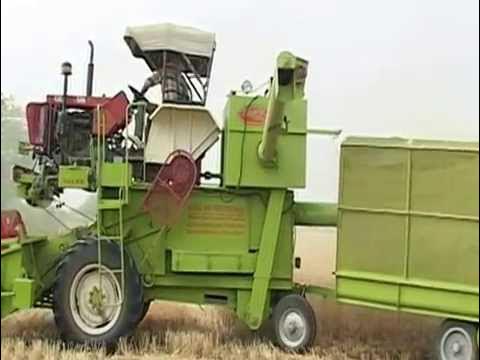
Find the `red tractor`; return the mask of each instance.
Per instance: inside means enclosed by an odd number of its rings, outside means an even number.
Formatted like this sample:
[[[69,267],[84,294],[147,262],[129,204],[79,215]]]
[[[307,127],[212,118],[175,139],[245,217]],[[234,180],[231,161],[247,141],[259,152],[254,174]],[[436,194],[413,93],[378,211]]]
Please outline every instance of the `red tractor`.
[[[66,62],[62,64],[62,74],[64,78],[64,90],[62,95],[47,95],[46,101],[27,104],[26,114],[28,127],[29,142],[27,151],[31,151],[35,165],[33,169],[16,166],[13,172],[15,182],[26,184],[24,188],[27,201],[32,205],[48,205],[53,197],[61,195],[62,188],[58,186],[59,169],[71,166],[90,168],[94,167],[94,158],[92,154],[92,141],[99,133],[107,139],[110,154],[122,153],[123,149],[124,138],[121,132],[127,125],[129,101],[125,93],[121,92],[112,97],[99,96],[92,96],[94,66],[93,62],[94,50],[93,43],[89,42],[91,49],[88,71],[86,96],[68,95],[68,83],[69,77],[72,73],[72,67],[70,63]],[[99,126],[98,115],[100,106],[102,110],[102,126]],[[33,182],[26,180],[30,174],[35,174]]]

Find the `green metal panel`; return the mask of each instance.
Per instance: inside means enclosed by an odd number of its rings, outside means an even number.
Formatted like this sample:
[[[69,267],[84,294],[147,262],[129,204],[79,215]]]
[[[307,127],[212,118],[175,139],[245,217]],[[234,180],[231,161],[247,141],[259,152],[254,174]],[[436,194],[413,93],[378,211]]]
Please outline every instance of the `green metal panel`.
[[[337,273],[337,294],[339,300],[348,303],[400,310],[478,322],[479,310],[479,295],[478,166],[478,143],[470,143],[392,139],[349,138],[342,145],[340,186]]]
[[[312,285],[301,285],[300,293],[304,291],[307,295],[313,295],[321,297],[324,299],[329,300],[336,300],[336,289],[329,288]]]
[[[78,228],[69,233],[48,237],[28,237],[22,240],[22,246],[23,266],[28,277],[34,280],[39,285],[36,289],[36,296],[41,296],[43,292],[51,288],[55,280],[56,274],[56,266],[61,259],[64,252],[69,249],[72,244],[79,239],[85,239],[85,234],[89,233],[88,228]]]
[[[242,320],[251,319],[251,327],[257,327],[266,315],[269,304],[271,291],[292,289],[294,243],[293,232],[295,220],[293,201],[293,193],[285,190],[252,189],[244,190],[232,190],[206,187],[195,189],[189,201],[185,206],[177,223],[169,228],[158,228],[143,211],[142,205],[147,189],[147,185],[137,184],[129,189],[130,199],[124,210],[125,243],[149,285],[150,291],[156,298],[189,301],[188,293],[192,295],[191,302],[201,301],[203,288],[211,288],[214,283],[216,290],[242,291],[239,301],[230,295],[225,302],[233,304]],[[115,233],[115,215],[104,211],[105,233]],[[171,289],[186,288],[178,294],[172,294]],[[207,301],[215,301],[214,295]],[[193,292],[187,289],[198,289]]]
[[[210,286],[200,287],[170,287],[167,289],[163,289],[159,287],[147,288],[145,290],[145,295],[147,299],[161,299],[167,301],[172,301],[203,305],[203,304],[222,305],[235,309],[237,301],[237,291],[221,288],[211,287],[212,283]]]
[[[2,249],[1,260],[2,310],[2,318],[17,310],[27,309],[33,307],[35,303],[41,299],[45,292],[50,289],[55,279],[56,266],[61,258],[63,252],[78,238],[82,238],[85,229],[79,229],[70,233],[49,238],[43,237],[27,237],[23,239],[18,243],[10,245],[7,249]]]
[[[223,168],[224,184],[229,187],[293,188],[305,188],[306,179],[306,100],[296,100],[286,103],[285,112],[289,127],[283,129],[278,141],[276,166],[270,167],[263,166],[258,157],[258,146],[262,140],[263,128],[267,105],[266,98],[261,97],[257,98],[238,96],[230,96],[225,111],[225,121],[223,155]],[[245,119],[245,113],[254,114],[257,121]]]
[[[403,275],[404,269],[405,245],[404,241],[405,231],[405,220],[401,216],[386,214],[372,214],[343,209],[341,212],[339,224],[340,226],[340,237],[338,243],[338,250],[337,267],[341,270],[351,270],[367,272],[371,272],[384,275],[397,276]]]
[[[22,249],[20,243],[12,244],[6,249],[2,249],[1,258],[1,291],[13,291],[14,281],[19,276],[23,273],[22,260]]]
[[[264,208],[258,214],[252,214],[250,205],[252,201],[260,201],[255,195],[249,196],[237,196],[233,194],[204,191],[195,191],[186,207],[178,223],[170,229],[166,239],[166,247],[172,250],[203,253],[207,252],[215,254],[241,254],[248,253],[250,242],[250,233],[256,230],[251,227],[250,221],[253,216],[263,217]],[[257,192],[257,197],[265,195]]]
[[[209,272],[232,273],[252,273],[255,271],[257,256],[254,254],[233,254],[223,253],[215,254],[207,252],[207,253],[190,252],[184,251],[172,251],[172,272]]]
[[[441,151],[413,150],[412,155],[412,210],[419,212],[446,214],[478,218],[479,210],[479,202],[475,190],[479,183],[479,165],[478,152]]]
[[[26,273],[23,267],[23,249],[21,244],[12,244],[8,249],[2,250],[1,259],[1,319],[17,310],[27,309],[33,306],[34,300],[34,291],[35,285],[34,281],[25,277]]]
[[[341,164],[344,175],[341,180],[342,189],[340,195],[340,204],[352,207],[366,207],[374,209],[394,209],[398,210],[405,209],[407,198],[407,160],[408,154],[407,150],[401,149],[383,149],[380,151],[375,148],[365,147],[349,147],[344,145],[342,151]]]
[[[196,272],[217,273],[223,269],[226,273],[251,275],[255,267],[257,254],[261,245],[262,233],[270,191],[266,190],[231,190],[206,187],[195,189],[189,201],[185,206],[177,223],[170,228],[164,229],[154,224],[143,210],[142,204],[147,190],[146,186],[138,185],[130,189],[130,201],[124,208],[124,224],[127,246],[137,260],[142,273],[154,275],[164,275],[171,271],[180,273],[188,271]],[[273,274],[274,278],[291,280],[292,272],[294,215],[293,210],[293,193],[287,192],[284,211],[279,229],[279,245],[276,250]],[[115,233],[116,216],[105,211],[103,222],[107,233]]]
[[[58,179],[58,186],[61,188],[81,188],[86,189],[90,188],[90,167],[82,166],[60,166],[59,170]]]
[[[229,289],[251,291],[253,283],[253,277],[234,274],[226,274],[204,273],[193,274],[183,273],[168,273],[170,274],[149,277],[152,281],[150,288],[159,287],[158,292],[167,291],[173,287],[202,288],[210,288],[213,283],[217,289]],[[294,287],[294,285],[290,279],[279,279],[273,278],[270,283],[270,290],[287,291],[291,291]],[[162,297],[157,298],[162,300]]]
[[[15,297],[14,304],[15,308],[20,309],[28,309],[33,307],[35,299],[35,283],[33,280],[25,278],[20,278],[15,280],[14,289]]]
[[[408,311],[413,313],[478,322],[479,295],[478,291],[472,287],[432,281],[423,281],[398,277],[381,276],[373,273],[368,273],[344,271],[339,275],[341,279],[337,284],[337,292],[338,300],[342,302],[357,305],[361,305],[383,309]]]
[[[142,206],[148,186],[144,184],[134,184],[129,191],[129,200],[123,209],[125,244],[129,252],[133,257],[148,286],[147,291],[154,298],[199,303],[217,301],[231,305],[243,320],[251,319],[250,326],[257,327],[267,313],[272,291],[287,291],[292,289],[295,215],[293,193],[285,190],[253,189],[234,189],[204,187],[195,189],[175,225],[165,229],[156,225],[144,211]],[[104,235],[117,233],[118,219],[114,212],[103,210]],[[217,293],[228,290],[228,296],[223,298],[212,293],[204,299],[214,284]]]
[[[478,222],[462,220],[446,219],[441,219],[418,216],[411,219],[410,246],[410,254],[408,266],[409,275],[414,278],[453,283],[459,283],[478,288],[479,284],[478,272],[479,264],[479,231]],[[441,264],[448,265],[446,269]]]
[[[237,316],[241,319],[247,319],[248,317],[248,313],[249,303],[251,296],[251,290],[238,290],[237,293],[237,297],[236,310]]]
[[[131,165],[126,166],[126,164],[122,162],[115,163],[103,162],[101,168],[100,185],[104,187],[116,187],[121,188],[130,185],[131,176],[132,172]]]
[[[19,277],[23,275],[24,271],[22,264],[22,252],[21,245],[17,244],[13,244],[8,249],[4,250],[2,248],[1,261],[1,315],[2,319],[16,310],[14,303],[15,299],[15,291],[14,293],[15,280]]]

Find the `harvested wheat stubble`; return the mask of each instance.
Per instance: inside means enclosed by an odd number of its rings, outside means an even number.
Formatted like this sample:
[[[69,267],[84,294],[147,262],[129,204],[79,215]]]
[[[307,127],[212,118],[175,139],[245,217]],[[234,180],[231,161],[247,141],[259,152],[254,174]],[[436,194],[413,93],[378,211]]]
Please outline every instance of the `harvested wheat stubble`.
[[[425,359],[436,324],[432,321],[413,317],[398,316],[394,314],[368,311],[361,309],[354,309],[330,303],[316,303],[320,331],[315,347],[310,354],[302,356],[285,354],[267,342],[263,342],[253,335],[226,310],[212,307],[201,308],[188,305],[181,305],[169,303],[155,303],[131,340],[122,341],[117,351],[111,358],[120,360],[131,359],[249,359],[253,360],[270,359],[357,359],[361,360],[380,359]],[[40,360],[82,359],[104,359],[107,355],[101,351],[97,352],[84,349],[63,349],[57,335],[51,313],[47,311],[29,311],[7,319],[2,322],[2,359],[36,359]]]

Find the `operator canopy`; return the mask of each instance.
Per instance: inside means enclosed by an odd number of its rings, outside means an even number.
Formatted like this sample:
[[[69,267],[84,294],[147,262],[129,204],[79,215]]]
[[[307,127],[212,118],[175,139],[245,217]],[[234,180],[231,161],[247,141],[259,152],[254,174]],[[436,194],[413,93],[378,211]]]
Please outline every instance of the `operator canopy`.
[[[219,139],[220,130],[209,111],[203,107],[206,101],[215,47],[215,34],[193,28],[167,23],[135,27],[128,27],[124,38],[134,57],[143,59],[154,73],[146,82],[144,89],[158,84],[162,86],[163,105],[158,108],[151,116],[151,123],[145,150],[145,163],[163,163],[173,151],[182,150],[189,152],[195,160],[200,159]]]
[[[133,27],[128,27],[125,35],[125,39],[132,52],[135,57],[145,58],[145,53],[158,52],[164,50],[168,50],[209,59],[213,57],[213,53],[215,49],[215,34],[193,28],[166,23],[167,24],[161,24]],[[159,68],[159,64],[145,59],[152,70]]]
[[[146,82],[142,91],[142,95],[151,87],[161,83],[163,100],[170,103],[183,104],[205,105],[208,92],[211,68],[215,49],[215,34],[189,27],[181,26],[167,23],[162,24],[134,27],[128,27],[124,38],[134,57],[143,59],[154,74]]]

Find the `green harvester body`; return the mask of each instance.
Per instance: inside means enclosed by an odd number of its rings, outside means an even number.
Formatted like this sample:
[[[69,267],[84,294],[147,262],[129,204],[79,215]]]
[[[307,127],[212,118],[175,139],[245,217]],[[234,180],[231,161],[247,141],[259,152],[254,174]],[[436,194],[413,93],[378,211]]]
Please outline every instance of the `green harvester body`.
[[[75,242],[91,236],[116,242],[134,260],[142,279],[146,301],[163,300],[228,306],[252,329],[258,329],[271,314],[272,307],[284,294],[312,292],[344,303],[424,314],[479,323],[478,144],[387,139],[351,138],[343,142],[340,161],[339,204],[297,202],[293,190],[306,188],[307,116],[307,102],[304,96],[307,62],[289,53],[282,53],[278,58],[269,93],[264,96],[230,94],[225,108],[221,152],[221,185],[196,185],[174,225],[166,226],[157,224],[142,206],[151,183],[134,179],[132,165],[127,156],[121,160],[106,159],[106,140],[99,135],[93,143],[95,159],[91,167],[79,166],[62,167],[58,179],[59,187],[91,189],[93,183],[98,195],[96,224],[62,236],[45,238],[26,237],[2,250],[2,318],[17,310],[38,306],[49,306],[57,265]],[[336,290],[294,283],[295,226],[338,227]]]

